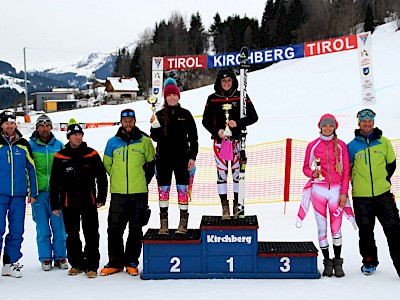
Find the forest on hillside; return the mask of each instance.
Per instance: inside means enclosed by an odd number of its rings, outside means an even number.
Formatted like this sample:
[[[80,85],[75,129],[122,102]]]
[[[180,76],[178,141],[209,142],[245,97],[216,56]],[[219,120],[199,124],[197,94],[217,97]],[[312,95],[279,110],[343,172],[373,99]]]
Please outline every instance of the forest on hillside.
[[[201,16],[198,12],[191,15],[190,19],[187,23],[178,11],[174,12],[167,21],[161,20],[155,24],[153,28],[145,29],[131,54],[127,48],[119,49],[117,56],[113,76],[136,77],[143,92],[148,91],[151,87],[151,71],[152,57],[159,56],[197,55],[211,53],[215,54],[231,52],[237,52],[244,44],[253,50],[295,44],[353,34],[365,31],[373,31],[376,26],[389,21],[398,20],[400,11],[400,0],[267,0],[261,21],[246,15],[242,18],[234,14],[223,21],[218,13],[213,17],[214,22],[206,29],[203,24]],[[204,70],[176,71],[167,75],[175,78],[182,90],[191,89],[213,83],[217,70]],[[252,70],[264,68],[269,65],[252,65]]]

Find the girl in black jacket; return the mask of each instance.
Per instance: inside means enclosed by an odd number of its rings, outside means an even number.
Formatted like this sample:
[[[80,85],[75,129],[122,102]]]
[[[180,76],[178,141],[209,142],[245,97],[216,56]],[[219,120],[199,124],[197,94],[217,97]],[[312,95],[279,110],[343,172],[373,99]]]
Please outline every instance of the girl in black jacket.
[[[195,166],[195,162],[198,151],[198,138],[196,125],[192,114],[187,110],[181,107],[179,103],[180,97],[180,92],[175,81],[168,78],[166,82],[164,90],[164,108],[156,113],[161,126],[158,128],[151,128],[151,138],[157,143],[156,156],[156,170],[159,193],[160,217],[160,227],[159,234],[168,234],[168,214],[169,198],[172,176],[172,172],[174,172],[178,195],[178,202],[180,210],[180,220],[178,230],[175,232],[184,234],[187,232],[188,216],[188,199],[189,173]],[[153,123],[154,117],[149,121]]]
[[[233,207],[233,217],[237,219],[238,215],[239,172],[240,168],[239,156],[240,150],[240,136],[241,130],[254,123],[259,120],[253,104],[248,96],[246,106],[246,117],[241,118],[240,113],[240,91],[238,91],[238,81],[232,69],[227,68],[219,71],[214,86],[215,93],[209,95],[204,111],[202,124],[211,134],[211,138],[214,140],[213,145],[215,162],[216,162],[218,178],[217,181],[217,186],[222,206],[222,219],[230,219],[229,201],[227,195],[227,185],[228,161],[220,156],[221,144],[222,140],[230,140],[232,143],[232,152],[231,168],[233,180],[233,190],[234,194]],[[231,106],[228,111],[229,117],[229,121],[227,122],[224,108],[222,107],[227,104]],[[225,131],[226,125],[231,130],[231,136],[226,134],[230,131]]]

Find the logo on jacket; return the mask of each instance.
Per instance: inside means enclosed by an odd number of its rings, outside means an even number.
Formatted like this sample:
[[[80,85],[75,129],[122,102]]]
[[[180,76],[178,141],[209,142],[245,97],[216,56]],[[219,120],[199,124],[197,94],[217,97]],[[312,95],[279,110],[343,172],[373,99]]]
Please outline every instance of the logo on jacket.
[[[68,172],[73,171],[73,167],[67,167],[66,170]]]

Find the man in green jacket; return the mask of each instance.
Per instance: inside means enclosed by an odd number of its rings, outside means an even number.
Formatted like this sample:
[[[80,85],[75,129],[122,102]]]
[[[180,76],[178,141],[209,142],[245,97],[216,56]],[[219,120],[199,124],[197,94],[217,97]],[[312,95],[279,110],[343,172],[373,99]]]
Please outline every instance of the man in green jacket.
[[[64,147],[64,144],[55,137],[51,132],[53,125],[51,120],[48,116],[43,114],[36,120],[36,131],[33,132],[29,142],[33,153],[36,169],[39,191],[39,195],[32,207],[32,211],[33,219],[36,224],[38,253],[43,271],[51,271],[54,259],[54,265],[61,269],[68,269],[66,249],[66,234],[62,215],[58,216],[52,213],[50,206],[50,178],[54,155]]]
[[[374,235],[375,220],[378,219],[382,226],[387,239],[391,257],[394,265],[399,276],[400,276],[400,223],[399,212],[396,206],[394,195],[390,192],[391,184],[390,179],[394,173],[396,168],[396,157],[392,146],[389,140],[382,136],[382,132],[379,128],[374,128],[374,119],[376,115],[371,109],[362,109],[357,115],[359,125],[359,129],[355,130],[355,138],[348,144],[351,166],[351,177],[353,202],[356,222],[359,228],[359,247],[361,256],[363,257],[361,271],[366,275],[370,275],[374,273],[379,263]]]
[[[139,258],[142,246],[141,240],[143,236],[142,226],[148,221],[149,216],[146,212],[148,207],[148,192],[147,185],[154,173],[154,158],[155,150],[151,140],[139,128],[135,126],[136,122],[135,112],[130,109],[126,109],[121,112],[121,126],[115,136],[108,140],[105,150],[103,160],[106,170],[110,177],[110,185],[111,199],[108,218],[108,247],[109,263],[101,270],[101,276],[110,275],[122,271],[125,267],[128,274],[134,276],[138,275],[138,270]],[[129,223],[129,231],[124,252],[123,234],[128,223]]]

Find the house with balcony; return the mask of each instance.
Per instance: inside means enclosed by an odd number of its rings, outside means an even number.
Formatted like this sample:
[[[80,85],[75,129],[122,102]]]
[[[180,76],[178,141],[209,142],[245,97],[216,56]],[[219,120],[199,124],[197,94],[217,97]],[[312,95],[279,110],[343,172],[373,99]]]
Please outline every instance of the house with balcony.
[[[138,92],[140,91],[138,83],[136,79],[137,78],[135,78],[108,77],[106,81],[105,88],[105,97],[106,103],[111,104],[115,104],[126,103],[138,100]]]

